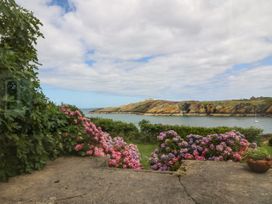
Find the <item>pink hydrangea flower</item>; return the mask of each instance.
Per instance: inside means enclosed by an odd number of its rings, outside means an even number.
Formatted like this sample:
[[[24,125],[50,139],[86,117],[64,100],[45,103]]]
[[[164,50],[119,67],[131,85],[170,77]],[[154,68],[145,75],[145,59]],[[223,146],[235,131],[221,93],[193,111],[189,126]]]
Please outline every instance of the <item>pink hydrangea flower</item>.
[[[77,110],[72,112],[69,107],[63,106],[59,109],[63,112],[73,120],[74,124],[82,127],[87,135],[88,135],[90,139],[89,150],[85,152],[88,155],[100,157],[105,156],[109,157],[109,163],[108,161],[109,166],[114,167],[141,169],[140,156],[138,149],[136,145],[128,144],[121,137],[113,138],[107,133],[103,132],[101,128],[98,127],[87,118],[86,118]],[[78,144],[73,148],[77,151],[83,150],[84,144]]]
[[[226,160],[241,161],[242,156],[249,146],[250,144],[243,135],[238,132],[234,131],[229,132],[222,134],[212,134],[204,137],[199,135],[188,135],[186,138],[182,139],[175,133],[175,134],[171,131],[167,131],[163,134],[165,138],[159,138],[159,148],[154,151],[151,155],[150,162],[151,168],[155,170],[160,170],[171,169],[175,167],[178,162],[185,159],[206,160],[210,160],[221,161]]]
[[[85,144],[77,144],[74,149],[76,150],[74,151],[79,151],[83,149],[84,145]]]

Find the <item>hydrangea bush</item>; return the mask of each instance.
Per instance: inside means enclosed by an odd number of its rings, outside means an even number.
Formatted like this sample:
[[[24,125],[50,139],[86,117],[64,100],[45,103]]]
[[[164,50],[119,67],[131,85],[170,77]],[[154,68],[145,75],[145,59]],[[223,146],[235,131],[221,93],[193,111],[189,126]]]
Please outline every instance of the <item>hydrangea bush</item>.
[[[65,113],[70,119],[70,122],[78,126],[83,127],[84,132],[74,137],[76,140],[76,144],[74,145],[74,149],[79,155],[84,156],[86,155],[98,157],[108,157],[108,163],[110,167],[127,168],[137,169],[141,169],[140,159],[140,155],[137,146],[133,144],[127,144],[121,137],[117,137],[113,138],[107,133],[102,131],[100,127],[98,127],[87,118],[78,110],[73,110],[67,106],[62,106],[61,111]]]
[[[152,170],[159,170],[163,171],[168,170],[175,170],[179,168],[181,161],[189,159],[194,160],[207,160],[224,161],[229,160],[236,161],[240,161],[243,155],[249,146],[256,147],[255,143],[250,144],[245,138],[245,136],[240,133],[236,131],[232,131],[222,134],[214,134],[203,137],[204,136],[190,134],[183,140],[175,131],[172,130],[164,132],[161,132],[157,138],[159,143],[159,147],[151,154],[150,163]]]

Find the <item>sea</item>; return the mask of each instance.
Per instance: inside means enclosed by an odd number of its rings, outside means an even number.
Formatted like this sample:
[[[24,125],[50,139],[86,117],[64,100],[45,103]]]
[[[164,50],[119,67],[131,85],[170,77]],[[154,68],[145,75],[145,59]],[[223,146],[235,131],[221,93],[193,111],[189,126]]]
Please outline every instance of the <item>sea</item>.
[[[89,113],[90,109],[81,109],[87,117],[91,117],[106,118],[111,119],[117,121],[121,121],[130,123],[134,123],[136,126],[142,119],[148,120],[150,123],[155,124],[181,125],[199,127],[216,127],[220,126],[237,127],[244,127],[242,128],[250,127],[254,127],[263,129],[264,134],[272,133],[272,117],[221,117],[215,116],[217,117],[211,116],[151,116],[132,114],[109,113],[105,114]]]

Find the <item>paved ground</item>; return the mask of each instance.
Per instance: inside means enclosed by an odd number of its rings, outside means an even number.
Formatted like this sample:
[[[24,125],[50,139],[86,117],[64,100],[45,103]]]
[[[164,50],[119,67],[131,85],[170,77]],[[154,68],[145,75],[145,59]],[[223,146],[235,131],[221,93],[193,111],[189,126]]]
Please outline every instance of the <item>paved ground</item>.
[[[251,203],[272,204],[272,170],[265,174],[257,174],[249,172],[247,168],[242,164],[230,162],[214,162],[186,161],[184,165],[187,169],[185,174],[181,171],[179,176],[167,173],[157,173],[145,171],[137,171],[106,168],[104,160],[92,158],[70,157],[65,158],[61,158],[49,163],[42,171],[37,171],[30,175],[18,176],[10,179],[8,183],[0,183],[0,204],[17,203],[38,203],[42,204],[57,203],[76,203],[105,204],[109,203],[116,204],[135,203],[173,204],[177,203],[182,204],[199,203],[203,204],[220,203],[229,203],[246,204]]]

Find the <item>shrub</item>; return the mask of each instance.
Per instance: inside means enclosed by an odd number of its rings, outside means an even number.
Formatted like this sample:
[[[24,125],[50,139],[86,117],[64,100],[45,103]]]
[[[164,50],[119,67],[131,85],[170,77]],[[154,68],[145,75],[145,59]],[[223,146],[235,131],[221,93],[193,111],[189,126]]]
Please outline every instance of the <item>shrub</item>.
[[[147,141],[151,143],[155,143],[157,142],[156,137],[161,132],[171,130],[173,130],[179,134],[181,138],[185,138],[186,136],[190,134],[201,135],[205,136],[211,134],[219,134],[231,131],[233,130],[238,131],[242,134],[245,135],[246,139],[250,142],[255,142],[259,143],[261,134],[262,134],[263,130],[256,128],[252,127],[248,128],[232,127],[196,127],[177,125],[170,125],[154,124],[150,124],[149,121],[143,120],[139,123],[139,124],[142,137],[145,137]]]
[[[67,123],[66,116],[60,112],[58,107],[51,103],[46,102],[44,98],[40,98],[42,102],[34,104],[32,113],[26,111],[24,113],[15,111],[9,112],[0,112],[0,115],[4,114],[5,121],[0,123],[0,135],[1,133],[0,142],[1,146],[0,151],[0,180],[6,180],[11,176],[24,173],[28,173],[34,170],[40,169],[45,165],[47,160],[56,158],[64,152],[62,141],[62,129],[65,130]]]
[[[270,138],[268,142],[269,146],[272,146],[272,138]]]
[[[271,156],[266,149],[262,149],[258,148],[260,149],[254,149],[247,151],[244,157],[244,159],[262,160],[269,159],[271,158]]]
[[[214,134],[203,137],[204,136],[190,134],[185,139],[181,138],[175,131],[171,130],[164,132],[160,133],[157,138],[159,142],[159,148],[154,151],[151,156],[150,160],[151,168],[154,170],[176,170],[180,165],[182,160],[190,159],[197,160],[213,160],[220,161],[227,160],[240,161],[244,153],[250,145],[250,144],[240,132],[233,131],[222,134]],[[254,144],[252,146],[256,147]]]
[[[122,137],[128,142],[136,142],[140,141],[140,133],[138,128],[132,123],[127,123],[120,121],[115,121],[111,119],[97,118],[90,118],[93,123],[100,127],[103,131],[107,132],[113,137],[121,136]]]
[[[117,137],[113,138],[107,133],[103,131],[100,127],[98,127],[87,118],[83,116],[81,112],[77,110],[73,110],[67,106],[62,106],[60,110],[68,116],[70,123],[75,125],[81,129],[81,131],[78,131],[80,134],[71,139],[76,139],[76,144],[74,147],[74,149],[79,155],[84,156],[86,155],[99,157],[102,156],[108,156],[109,158],[108,163],[110,167],[128,168],[139,169],[141,168],[139,151],[135,145],[131,144],[127,144],[121,137]]]

